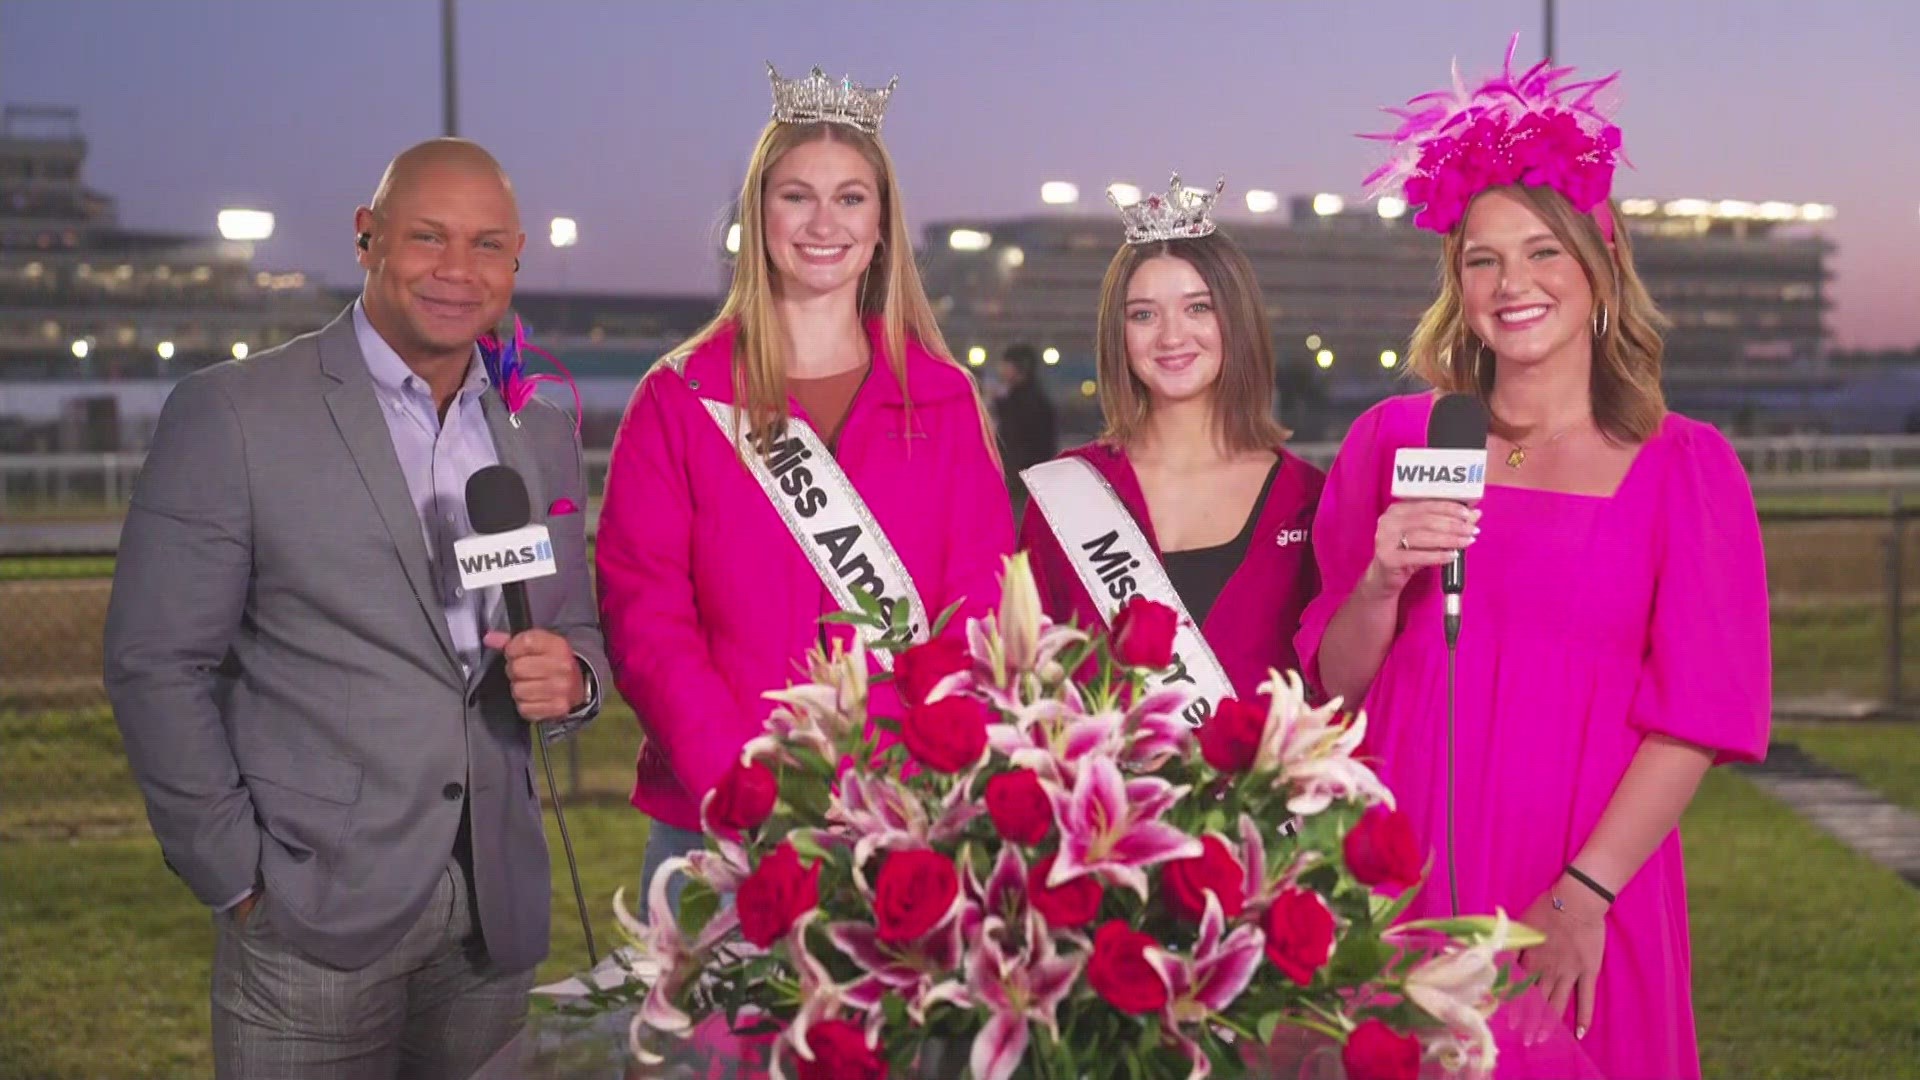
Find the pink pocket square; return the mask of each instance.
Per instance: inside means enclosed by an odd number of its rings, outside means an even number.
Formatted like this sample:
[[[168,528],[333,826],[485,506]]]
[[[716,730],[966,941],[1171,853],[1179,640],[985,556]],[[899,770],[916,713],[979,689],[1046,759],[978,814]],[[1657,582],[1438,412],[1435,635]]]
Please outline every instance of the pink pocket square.
[[[562,497],[551,504],[548,510],[548,517],[577,513],[581,510],[576,503],[568,498]]]

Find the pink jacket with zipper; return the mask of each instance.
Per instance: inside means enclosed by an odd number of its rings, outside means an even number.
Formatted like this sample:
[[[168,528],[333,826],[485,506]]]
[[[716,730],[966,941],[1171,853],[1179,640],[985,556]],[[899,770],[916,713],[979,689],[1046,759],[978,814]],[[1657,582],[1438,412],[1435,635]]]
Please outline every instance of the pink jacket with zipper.
[[[725,330],[695,348],[678,372],[664,363],[641,380],[616,435],[595,545],[601,617],[616,686],[635,710],[646,733],[631,803],[654,819],[697,830],[699,805],[772,709],[762,695],[803,679],[805,653],[821,639],[820,617],[839,608],[784,522],[700,399],[732,403],[732,333]],[[1013,524],[1006,485],[990,454],[974,384],[966,372],[909,341],[905,393],[888,362],[878,323],[873,322],[873,366],[849,407],[833,449],[836,460],[900,555],[931,620],[957,600],[964,602],[945,632],[964,641],[966,620],[997,607],[1002,557],[1013,550]],[[873,711],[899,715],[890,687],[876,687]],[[805,415],[790,398],[792,415]]]

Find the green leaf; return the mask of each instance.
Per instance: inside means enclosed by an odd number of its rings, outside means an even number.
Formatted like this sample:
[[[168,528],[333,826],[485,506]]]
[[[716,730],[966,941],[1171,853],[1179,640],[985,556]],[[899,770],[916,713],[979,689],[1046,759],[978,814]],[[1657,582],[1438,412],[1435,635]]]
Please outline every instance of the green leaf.
[[[1377,926],[1390,926],[1411,904],[1420,890],[1416,887],[1403,890],[1398,897],[1377,893],[1371,893],[1369,901],[1369,916],[1372,923]]]
[[[1491,936],[1497,921],[1496,916],[1472,915],[1443,919],[1416,920],[1403,924],[1407,929],[1436,931],[1461,940],[1476,941]],[[1521,950],[1543,944],[1545,935],[1524,924],[1509,919],[1507,949]]]
[[[1356,933],[1340,942],[1328,970],[1328,979],[1336,985],[1351,986],[1367,982],[1373,979],[1392,954],[1375,936]]]
[[[873,618],[863,613],[840,611],[835,611],[820,617],[820,623],[861,626],[877,626]]]
[[[828,857],[828,853],[817,841],[815,830],[810,829],[797,829],[787,834],[786,841],[802,859],[812,861],[825,861]]]
[[[887,613],[881,602],[874,597],[865,589],[854,587],[849,590],[862,612],[879,620],[875,625],[885,626]]]
[[[1271,1043],[1275,1032],[1282,1018],[1282,1014],[1276,1011],[1261,1016],[1257,1022],[1255,1031],[1259,1042],[1263,1046]]]
[[[681,895],[679,922],[683,936],[690,938],[697,937],[705,928],[718,910],[719,898],[716,892],[704,882],[689,878]]]
[[[931,635],[936,637],[943,633],[946,626],[961,607],[962,601],[956,601],[941,612],[934,622],[931,628]]]

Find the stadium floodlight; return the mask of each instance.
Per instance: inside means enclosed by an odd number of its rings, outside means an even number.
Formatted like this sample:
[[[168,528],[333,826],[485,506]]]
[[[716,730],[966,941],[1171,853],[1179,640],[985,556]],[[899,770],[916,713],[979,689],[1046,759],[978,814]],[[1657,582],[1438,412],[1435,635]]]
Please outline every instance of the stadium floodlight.
[[[264,241],[272,235],[274,228],[274,215],[270,212],[250,209],[231,208],[218,211],[217,226],[220,233],[225,239],[232,241]]]

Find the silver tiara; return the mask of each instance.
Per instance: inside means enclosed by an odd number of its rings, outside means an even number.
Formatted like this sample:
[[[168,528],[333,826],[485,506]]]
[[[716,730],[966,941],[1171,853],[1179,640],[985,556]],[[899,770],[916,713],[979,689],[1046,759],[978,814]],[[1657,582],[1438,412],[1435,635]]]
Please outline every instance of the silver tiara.
[[[1126,243],[1135,244],[1204,237],[1216,231],[1210,215],[1215,202],[1224,188],[1224,177],[1220,178],[1213,192],[1183,186],[1178,174],[1173,173],[1168,191],[1163,194],[1150,194],[1129,205],[1121,205],[1109,188],[1108,199],[1119,211],[1125,225]]]
[[[772,120],[783,123],[831,122],[851,126],[870,135],[878,135],[891,94],[898,82],[897,75],[884,87],[867,87],[854,83],[849,76],[834,82],[816,65],[805,78],[786,79],[779,76],[773,64],[767,63],[773,96]]]

